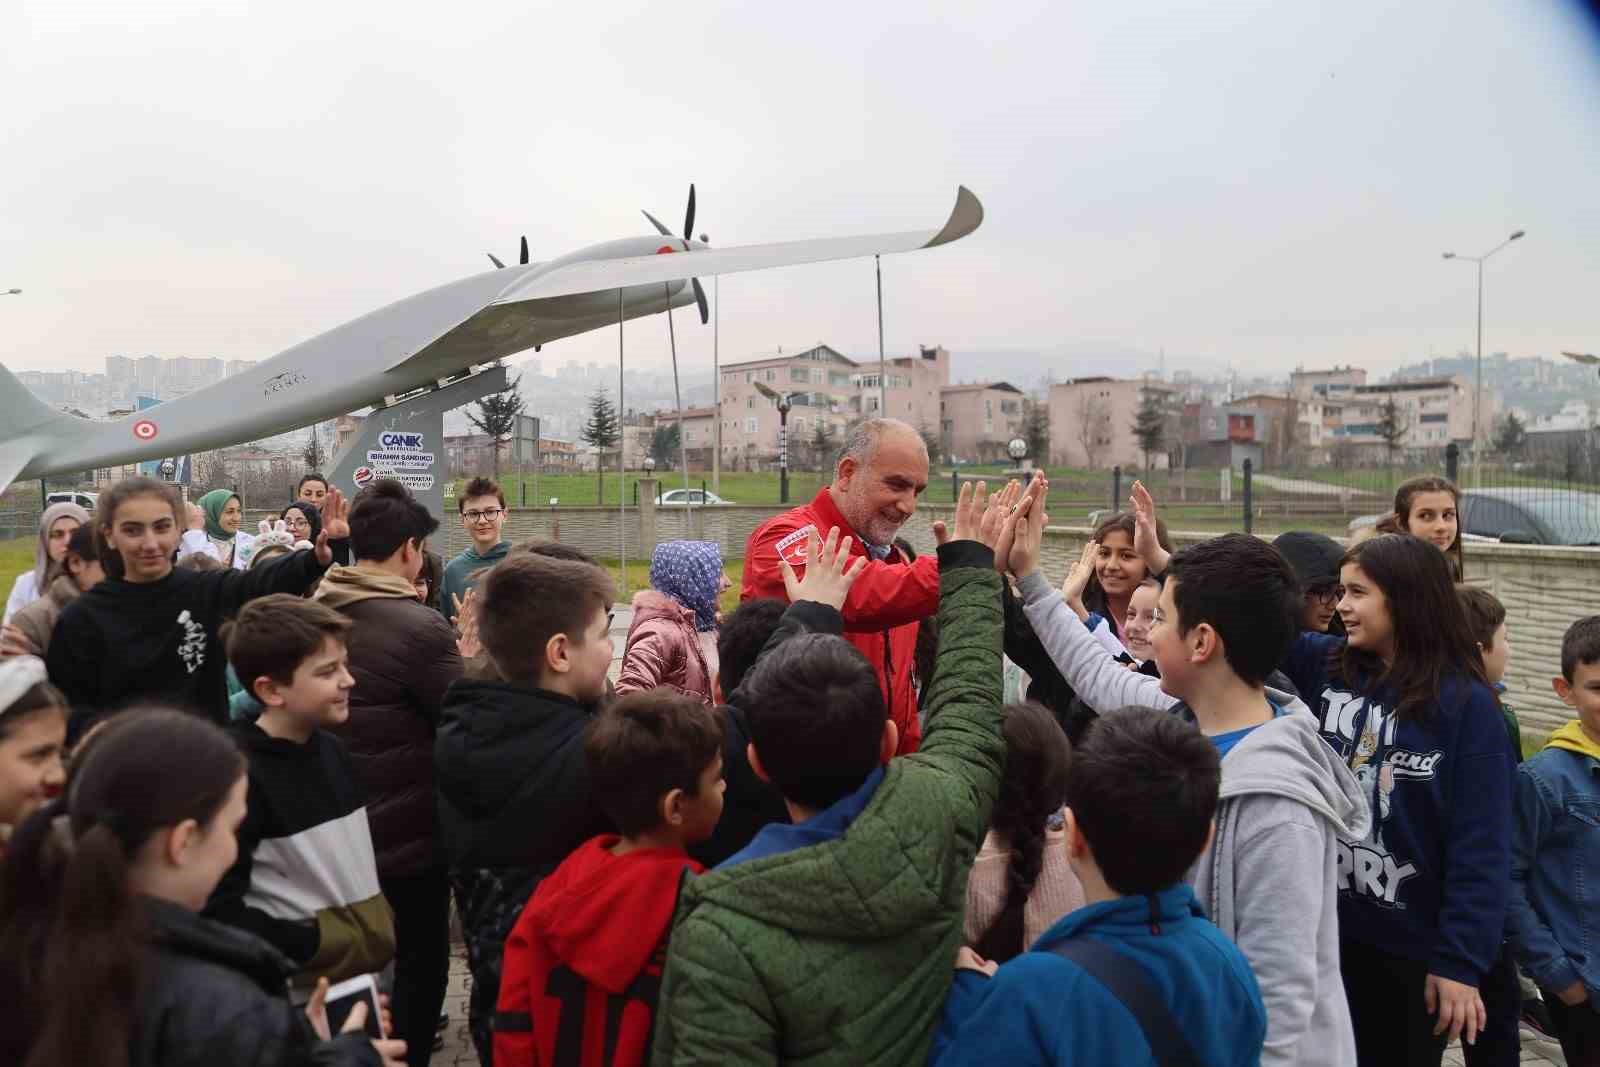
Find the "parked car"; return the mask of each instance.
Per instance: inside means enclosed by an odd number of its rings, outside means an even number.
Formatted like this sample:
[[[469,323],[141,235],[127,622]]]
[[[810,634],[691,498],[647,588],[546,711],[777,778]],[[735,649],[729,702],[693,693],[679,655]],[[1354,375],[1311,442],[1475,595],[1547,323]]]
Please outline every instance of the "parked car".
[[[724,505],[734,503],[706,490],[678,488],[658,494],[656,500],[657,506],[693,506]]]
[[[73,491],[58,491],[49,493],[46,498],[46,506],[58,503],[75,503],[91,513],[96,509],[98,494],[93,492]]]
[[[1459,520],[1463,539],[1509,543],[1587,546],[1600,545],[1600,493],[1526,486],[1463,490]],[[1348,524],[1351,533],[1373,525],[1388,513],[1356,518]]]

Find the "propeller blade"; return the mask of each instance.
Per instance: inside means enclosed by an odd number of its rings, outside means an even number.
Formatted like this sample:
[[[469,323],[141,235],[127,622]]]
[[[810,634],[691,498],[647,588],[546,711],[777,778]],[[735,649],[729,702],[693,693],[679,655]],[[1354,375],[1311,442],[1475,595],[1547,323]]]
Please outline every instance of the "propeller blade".
[[[672,232],[661,222],[647,211],[641,211],[644,215],[654,226],[659,233],[664,236],[673,236]]]
[[[687,238],[691,237],[693,233],[693,226],[695,214],[695,186],[691,183],[688,200],[685,222],[683,232],[683,236]]]
[[[494,255],[489,252],[488,257],[497,269],[504,269],[505,264]]]
[[[526,236],[521,236],[520,253],[520,262],[523,266],[529,263],[529,248]]]
[[[697,278],[690,278],[692,285],[699,311],[702,324],[709,324],[709,314],[707,300],[703,287]]]

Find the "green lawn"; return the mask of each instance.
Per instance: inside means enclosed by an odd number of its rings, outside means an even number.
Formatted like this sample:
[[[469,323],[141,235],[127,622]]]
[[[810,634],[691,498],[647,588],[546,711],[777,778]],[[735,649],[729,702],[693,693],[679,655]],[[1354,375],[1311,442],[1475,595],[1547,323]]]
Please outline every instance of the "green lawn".
[[[0,596],[8,596],[16,577],[25,571],[33,569],[35,540],[31,538],[0,541]]]

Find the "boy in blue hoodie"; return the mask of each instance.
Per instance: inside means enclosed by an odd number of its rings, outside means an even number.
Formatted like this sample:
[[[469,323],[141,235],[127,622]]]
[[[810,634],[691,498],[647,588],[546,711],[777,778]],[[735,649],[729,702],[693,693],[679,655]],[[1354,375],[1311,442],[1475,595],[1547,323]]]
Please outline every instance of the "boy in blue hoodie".
[[[1542,750],[1519,767],[1514,818],[1509,922],[1511,938],[1526,971],[1539,986],[1569,1065],[1600,1063],[1600,960],[1593,948],[1600,903],[1600,880],[1591,873],[1600,868],[1600,618],[1600,614],[1576,621],[1565,634],[1562,647],[1562,675],[1553,680],[1556,692],[1579,716],[1556,731]]]
[[[1057,921],[1030,949],[997,969],[964,948],[929,1063],[942,1067],[965,1064],[1117,1065],[1139,1067],[1165,1062],[1192,1062],[1213,1067],[1258,1064],[1266,1029],[1266,1012],[1254,977],[1243,955],[1204,915],[1183,874],[1210,842],[1222,775],[1216,747],[1192,726],[1153,708],[1128,708],[1092,723],[1073,755],[1067,782],[1066,838],[1070,864],[1083,885],[1088,904]],[[1143,998],[1111,992],[1119,976],[1093,957],[1108,950],[1144,989]],[[1187,1046],[1188,1058],[1159,1058],[1153,1045],[1160,1040]]]
[[[507,513],[504,491],[496,481],[479,476],[468,481],[457,500],[463,528],[473,543],[451,560],[445,567],[439,593],[439,610],[454,623],[457,613],[457,606],[478,583],[480,573],[506,557],[511,544],[501,537]]]

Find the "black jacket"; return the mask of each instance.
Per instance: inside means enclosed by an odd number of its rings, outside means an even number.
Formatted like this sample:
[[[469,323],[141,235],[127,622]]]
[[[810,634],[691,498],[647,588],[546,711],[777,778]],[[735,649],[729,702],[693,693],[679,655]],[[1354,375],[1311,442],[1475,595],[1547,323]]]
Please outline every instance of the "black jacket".
[[[56,624],[47,658],[50,680],[65,693],[73,710],[73,736],[98,713],[136,703],[158,703],[200,712],[222,726],[228,723],[227,660],[218,629],[249,600],[271,593],[303,594],[324,571],[311,551],[299,551],[247,571],[227,570],[202,573],[178,568],[154,583],[133,583],[110,577],[68,604]]]
[[[328,1042],[317,1040],[302,1010],[289,1004],[285,983],[294,966],[267,943],[243,931],[202,918],[175,903],[146,898],[153,948],[144,965],[134,1019],[130,1052],[130,1067],[311,1067],[353,1067],[380,1064],[380,1058],[364,1033],[339,1036]],[[94,1025],[91,1011],[84,1024]]]

